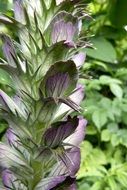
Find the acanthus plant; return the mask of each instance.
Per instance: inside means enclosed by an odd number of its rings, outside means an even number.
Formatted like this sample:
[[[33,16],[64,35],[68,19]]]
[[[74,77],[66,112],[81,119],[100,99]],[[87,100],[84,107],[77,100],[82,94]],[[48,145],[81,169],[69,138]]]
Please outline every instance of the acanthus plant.
[[[3,15],[0,16],[0,21],[6,24],[13,26],[13,30],[17,32],[17,42],[13,40],[8,36],[4,34],[0,35],[3,42],[3,52],[6,60],[1,59],[0,67],[8,72],[12,78],[13,84],[11,87],[15,93],[12,98],[0,89],[0,117],[7,121],[9,127],[6,132],[6,141],[0,143],[0,165],[2,169],[1,177],[3,185],[0,189],[27,190],[76,190],[76,185],[75,180],[77,172],[80,166],[80,150],[79,146],[84,138],[86,124],[86,120],[76,114],[71,114],[73,111],[80,112],[80,104],[84,95],[84,90],[82,85],[78,84],[79,74],[79,70],[85,59],[85,54],[81,51],[87,44],[80,38],[80,34],[82,26],[82,20],[87,15],[84,11],[85,5],[83,0],[78,1],[32,0],[14,0],[14,18]]]

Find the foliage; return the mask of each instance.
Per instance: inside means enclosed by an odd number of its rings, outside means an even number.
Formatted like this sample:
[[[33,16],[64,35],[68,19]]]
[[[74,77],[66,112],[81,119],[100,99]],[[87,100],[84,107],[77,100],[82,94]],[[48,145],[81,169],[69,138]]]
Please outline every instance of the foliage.
[[[96,33],[95,37],[91,37],[91,41],[93,44],[94,49],[87,49],[87,59],[82,71],[82,82],[85,86],[86,98],[82,105],[84,109],[84,114],[88,121],[88,125],[86,133],[86,140],[82,144],[82,157],[81,168],[78,174],[79,184],[79,190],[127,190],[127,183],[126,179],[127,175],[127,90],[126,86],[127,82],[127,63],[126,50],[127,46],[126,42],[127,38],[127,34],[124,28],[125,24],[127,24],[126,17],[124,17],[125,11],[123,7],[127,10],[126,1],[101,1],[93,0],[89,6],[92,12],[92,16],[95,20],[92,21],[90,25],[84,23],[84,27],[88,27],[89,31],[91,31],[91,35]],[[116,17],[116,11],[118,14]],[[115,24],[117,19],[117,25]]]

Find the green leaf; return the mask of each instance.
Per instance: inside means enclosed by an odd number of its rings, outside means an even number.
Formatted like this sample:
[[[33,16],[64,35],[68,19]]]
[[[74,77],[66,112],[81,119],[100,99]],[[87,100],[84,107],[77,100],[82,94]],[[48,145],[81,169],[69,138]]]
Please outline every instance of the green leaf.
[[[121,81],[119,80],[106,75],[101,75],[99,79],[99,82],[104,85],[109,85],[111,83],[121,84]]]
[[[119,130],[118,125],[117,123],[109,123],[107,126],[107,127],[110,132],[111,133],[115,133]]]
[[[102,150],[98,148],[94,148],[96,149],[93,149],[92,153],[91,153],[93,157],[92,159],[94,159],[92,161],[95,166],[100,165],[106,164],[106,156]],[[92,166],[92,163],[91,164]]]
[[[109,62],[113,63],[116,62],[117,56],[116,57],[116,52],[114,48],[111,43],[104,38],[102,37],[96,37],[92,39],[91,42],[93,43],[93,47],[97,49],[90,49],[86,48],[85,50],[87,53],[87,55],[95,59],[101,60],[102,61]]]
[[[85,184],[80,184],[78,190],[90,190],[90,185],[87,183],[83,183]]]
[[[123,170],[124,171],[120,173],[119,171],[117,175],[117,180],[125,187],[127,187],[127,179],[125,171]]]
[[[95,182],[93,186],[92,185],[91,190],[102,190],[102,181],[98,181],[96,182]]]
[[[93,89],[100,90],[101,88],[99,80],[95,79],[91,81],[90,82],[87,87],[89,90]]]
[[[1,12],[6,12],[8,8],[8,4],[7,0],[6,0],[2,2],[1,0],[0,5],[0,12],[3,11]]]
[[[109,187],[110,185],[111,190],[116,190],[117,188],[118,187],[116,182],[113,176],[110,176],[108,179]]]
[[[119,142],[123,145],[127,147],[127,129],[121,129],[118,131],[119,139],[120,139]]]
[[[112,23],[115,27],[121,28],[126,25],[127,25],[127,18],[126,14],[127,10],[127,1],[125,0],[115,0],[111,1],[111,3],[109,13],[110,17],[109,17]]]
[[[101,140],[106,142],[110,140],[111,135],[109,130],[107,129],[106,129],[102,131],[101,136]]]
[[[112,101],[108,98],[104,97],[103,96],[99,103],[99,105],[107,110],[110,110],[111,109],[111,105]]]
[[[111,142],[113,146],[115,146],[119,145],[120,141],[119,143],[120,140],[118,135],[117,134],[113,134],[111,138]]]
[[[98,129],[102,129],[101,128],[107,121],[107,115],[105,110],[99,109],[95,111],[92,116],[92,119]]]
[[[101,67],[106,71],[108,71],[108,66],[103,62],[98,61],[94,61],[92,65],[94,64],[96,67],[96,65]]]
[[[127,113],[123,112],[122,115],[122,119],[123,123],[127,125]]]
[[[93,125],[89,125],[86,131],[86,134],[90,135],[94,135],[98,132],[97,131]]]
[[[113,94],[118,98],[121,99],[123,95],[123,91],[121,87],[117,84],[113,83],[110,84],[110,89]]]
[[[116,98],[114,98],[114,100],[112,102],[112,109],[111,110],[116,117],[117,115],[117,119],[119,117],[121,117],[122,113],[121,107],[121,103],[122,103],[120,99]]]
[[[90,142],[85,140],[86,141],[83,141],[82,145],[81,143],[81,148],[82,158],[80,158],[84,160],[89,153],[90,155],[90,151],[91,152],[93,148],[91,143]],[[84,152],[84,150],[85,150],[85,151]]]

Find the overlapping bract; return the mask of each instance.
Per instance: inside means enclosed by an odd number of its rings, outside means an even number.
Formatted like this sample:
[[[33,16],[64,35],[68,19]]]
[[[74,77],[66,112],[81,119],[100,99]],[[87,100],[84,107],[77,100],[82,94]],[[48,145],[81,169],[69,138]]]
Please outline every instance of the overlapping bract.
[[[9,127],[6,133],[7,143],[0,143],[0,164],[3,170],[2,174],[3,184],[6,189],[12,188],[16,190],[21,189],[49,190],[60,189],[75,190],[76,186],[75,182],[76,174],[80,166],[80,150],[79,146],[85,135],[86,120],[78,116],[73,117],[69,115],[74,111],[80,112],[80,104],[84,96],[84,90],[82,86],[78,84],[79,73],[79,69],[85,60],[85,53],[80,52],[81,48],[79,37],[81,29],[83,14],[78,11],[79,1],[73,1],[37,0],[39,1],[31,0],[14,0],[14,18],[4,16],[0,16],[0,21],[14,26],[18,33],[19,43],[14,41],[7,35],[1,33],[1,38],[3,42],[3,52],[6,60],[1,60],[0,67],[7,71],[11,77],[14,84],[9,86],[13,89],[15,95],[11,97],[0,89],[0,116],[8,122]]]

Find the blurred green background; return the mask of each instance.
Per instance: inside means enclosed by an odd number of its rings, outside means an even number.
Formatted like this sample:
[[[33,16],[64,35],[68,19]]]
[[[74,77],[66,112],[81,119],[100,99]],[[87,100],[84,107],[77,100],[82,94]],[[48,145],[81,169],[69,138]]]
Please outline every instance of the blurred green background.
[[[85,141],[82,143],[81,148],[82,153],[81,168],[77,176],[78,186],[78,190],[127,190],[127,0],[89,0],[89,2],[86,6],[86,12],[90,13],[92,19],[83,22],[83,30],[82,34],[87,41],[93,44],[93,48],[83,50],[87,52],[87,58],[82,70],[81,71],[81,78],[80,82],[85,86],[85,98],[82,104],[84,117],[88,120],[88,124],[87,128]],[[11,92],[7,84],[11,82],[10,76],[0,68],[0,87],[9,93]],[[12,14],[11,0],[0,0],[0,12],[10,15]],[[0,32],[5,32],[14,37],[14,32],[12,28],[6,27],[0,23]],[[1,139],[6,129],[6,125],[0,117],[0,137]],[[0,55],[2,58],[2,53],[1,44],[0,45]]]

